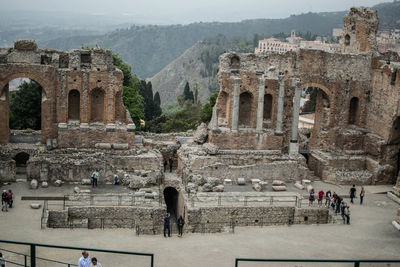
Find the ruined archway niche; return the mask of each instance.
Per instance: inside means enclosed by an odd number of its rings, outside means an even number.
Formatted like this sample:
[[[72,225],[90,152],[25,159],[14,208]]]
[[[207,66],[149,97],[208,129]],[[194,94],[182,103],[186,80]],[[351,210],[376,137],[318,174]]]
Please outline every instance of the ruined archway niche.
[[[349,46],[351,42],[350,38],[351,40],[351,38],[349,34],[347,34],[345,35],[344,44],[345,46]]]
[[[240,94],[239,105],[239,125],[242,126],[251,126],[252,108],[252,94],[248,92],[243,92],[245,93]]]
[[[68,98],[68,120],[80,121],[80,95],[79,91],[75,90],[71,90],[69,93]]]
[[[163,195],[164,193],[164,198],[167,208],[167,212],[171,213],[171,217],[175,217],[176,218],[179,213],[179,204],[178,206],[179,198],[179,192],[173,187],[166,187],[164,190]]]
[[[271,94],[265,94],[264,97],[264,109],[263,116],[264,120],[271,120],[272,118],[272,112],[273,98]]]
[[[55,144],[59,147],[94,147],[98,144],[127,144],[130,148],[134,147],[135,126],[130,118],[122,114],[127,112],[121,101],[116,99],[122,97],[116,92],[122,92],[123,72],[114,68],[112,51],[102,49],[63,51],[38,48],[35,42],[31,40],[15,41],[13,48],[0,48],[0,143],[8,143],[10,139],[9,130],[9,103],[8,82],[14,78],[25,77],[36,81],[43,87],[42,96],[42,106],[41,143]],[[77,120],[77,123],[68,124],[68,120]],[[104,125],[96,123],[101,121]],[[94,88],[102,88],[100,91]],[[119,123],[115,124],[118,118]]]
[[[99,88],[95,88],[91,93],[91,117],[90,121],[93,122],[100,122],[100,123],[104,122],[104,92],[103,90]]]
[[[348,123],[353,125],[357,125],[359,120],[358,121],[359,113],[359,101],[357,97],[353,97],[352,99],[351,97],[349,111],[349,116]]]
[[[229,106],[229,95],[225,91],[221,91],[218,97],[218,105],[217,105],[219,108],[218,120],[218,124],[222,126],[226,126],[228,123],[228,117],[230,109]]]
[[[29,154],[24,152],[21,152],[17,154],[14,158],[17,167],[24,166],[26,166],[28,159],[29,161],[30,156]]]
[[[240,67],[240,59],[237,55],[233,55],[230,61],[230,65],[232,69],[239,69]]]

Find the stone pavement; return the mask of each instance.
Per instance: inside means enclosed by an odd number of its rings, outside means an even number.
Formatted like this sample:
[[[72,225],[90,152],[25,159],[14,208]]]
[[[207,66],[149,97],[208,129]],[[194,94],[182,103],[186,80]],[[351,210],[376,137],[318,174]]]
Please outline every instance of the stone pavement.
[[[31,201],[20,201],[21,195],[47,194],[48,195],[71,193],[73,188],[65,185],[59,188],[41,189],[37,191],[29,190],[26,183],[17,183],[3,188],[11,188],[16,194],[15,207],[7,213],[0,213],[0,239],[37,242],[52,244],[145,252],[155,253],[155,266],[206,266],[229,267],[234,266],[234,257],[295,258],[362,258],[377,259],[388,258],[400,259],[400,232],[394,229],[390,222],[395,218],[398,205],[382,194],[372,194],[376,187],[366,187],[365,205],[361,206],[357,204],[351,205],[351,225],[343,225],[338,217],[337,223],[325,225],[303,225],[236,228],[234,234],[229,233],[211,234],[186,234],[182,239],[175,235],[168,239],[160,235],[152,236],[136,236],[133,230],[125,229],[88,230],[84,229],[50,229],[40,230],[40,222],[41,210],[33,210],[28,207]],[[111,266],[148,266],[149,261],[136,257],[112,255],[90,252],[91,256],[96,256],[104,267]],[[43,257],[76,263],[81,251],[70,251],[50,249],[38,249],[38,255]],[[348,192],[349,186],[336,186],[315,182],[314,189],[325,188],[335,190],[340,194]],[[286,264],[282,265],[258,264],[243,264],[239,267],[280,266],[310,266],[303,264]],[[8,248],[20,252],[29,253],[29,248],[18,246],[5,245],[0,243],[0,248]],[[13,257],[10,253],[4,252],[7,259],[22,260],[22,257]],[[41,260],[39,267],[61,266],[62,265],[47,264]],[[334,264],[328,266],[350,266]]]

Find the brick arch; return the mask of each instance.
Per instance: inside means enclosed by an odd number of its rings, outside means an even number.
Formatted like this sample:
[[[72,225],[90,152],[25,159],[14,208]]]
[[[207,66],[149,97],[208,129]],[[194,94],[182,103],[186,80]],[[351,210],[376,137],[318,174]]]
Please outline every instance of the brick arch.
[[[28,78],[40,84],[42,88],[42,95],[44,92],[46,99],[50,98],[52,94],[49,91],[51,87],[50,83],[45,81],[45,79],[43,79],[39,76],[33,73],[21,72],[16,72],[9,75],[5,78],[0,81],[0,95],[2,94],[5,87],[9,82],[15,79],[20,78]]]
[[[304,89],[311,87],[315,87],[320,89],[328,96],[328,100],[331,101],[331,98],[332,94],[330,90],[325,86],[321,84],[317,83],[309,82],[310,83],[306,83],[302,84],[301,88]]]

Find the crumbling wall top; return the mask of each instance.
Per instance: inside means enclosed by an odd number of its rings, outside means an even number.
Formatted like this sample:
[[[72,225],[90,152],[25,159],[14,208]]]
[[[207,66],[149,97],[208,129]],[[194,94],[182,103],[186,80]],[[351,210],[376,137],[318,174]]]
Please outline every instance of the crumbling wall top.
[[[37,45],[34,40],[16,40],[14,43],[14,49],[18,50],[27,51],[36,51],[37,49]]]

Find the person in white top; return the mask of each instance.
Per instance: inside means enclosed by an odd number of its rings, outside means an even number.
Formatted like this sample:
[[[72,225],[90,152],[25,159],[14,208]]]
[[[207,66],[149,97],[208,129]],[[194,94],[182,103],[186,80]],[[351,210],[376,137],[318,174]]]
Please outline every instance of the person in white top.
[[[96,258],[94,256],[91,260],[91,264],[90,267],[102,267],[100,263],[98,263]]]
[[[82,253],[82,257],[79,259],[78,263],[78,267],[90,267],[90,264],[91,260],[87,251],[83,251]]]

